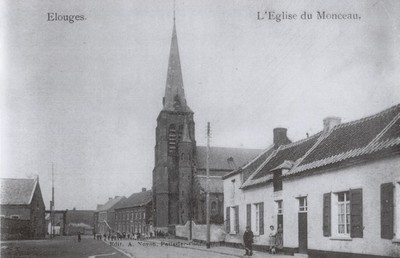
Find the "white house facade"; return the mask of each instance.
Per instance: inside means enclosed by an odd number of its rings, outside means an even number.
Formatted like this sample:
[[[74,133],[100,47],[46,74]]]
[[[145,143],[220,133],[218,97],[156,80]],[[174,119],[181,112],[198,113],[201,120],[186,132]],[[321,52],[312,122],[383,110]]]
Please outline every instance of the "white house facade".
[[[244,230],[248,224],[255,235],[255,249],[269,249],[269,228],[272,224],[276,229],[279,224],[283,226],[283,252],[291,254],[296,253],[307,254],[311,257],[400,257],[400,104],[372,116],[341,124],[339,118],[329,118],[324,120],[324,129],[319,133],[297,142],[291,142],[286,138],[286,129],[280,128],[274,130],[274,144],[247,165],[232,172],[224,177],[225,213],[225,221],[227,233],[226,243],[241,243]]]

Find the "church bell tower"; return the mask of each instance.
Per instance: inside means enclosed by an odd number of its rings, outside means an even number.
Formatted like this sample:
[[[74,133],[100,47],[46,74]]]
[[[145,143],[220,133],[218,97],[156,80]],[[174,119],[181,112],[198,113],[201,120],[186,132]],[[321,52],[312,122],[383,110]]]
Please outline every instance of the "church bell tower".
[[[194,114],[187,104],[185,96],[182,75],[175,21],[174,17],[173,31],[172,35],[166,82],[165,93],[163,100],[163,108],[158,116],[157,120],[155,154],[155,166],[153,170],[153,196],[154,218],[154,226],[159,229],[166,228],[169,226],[184,223],[189,213],[188,206],[191,179],[192,177],[192,162],[188,160],[194,156],[195,144],[195,136],[193,114]]]

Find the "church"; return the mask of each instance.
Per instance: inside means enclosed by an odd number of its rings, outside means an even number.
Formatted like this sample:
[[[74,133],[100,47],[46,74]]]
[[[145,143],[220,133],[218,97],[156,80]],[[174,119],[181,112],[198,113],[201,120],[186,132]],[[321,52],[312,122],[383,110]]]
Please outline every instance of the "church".
[[[185,97],[175,21],[175,17],[173,27],[165,90],[165,94],[162,101],[163,107],[159,114],[157,119],[155,153],[155,165],[153,171],[153,203],[154,213],[153,224],[156,230],[173,232],[175,225],[181,225],[190,220],[200,224],[206,223],[206,189],[207,185],[206,170],[206,146],[196,146],[194,113],[189,107]],[[250,161],[259,154],[262,150],[250,149],[211,147],[210,152],[209,166],[210,174],[209,190],[210,194],[210,214],[211,223],[223,224],[223,185],[222,176]]]

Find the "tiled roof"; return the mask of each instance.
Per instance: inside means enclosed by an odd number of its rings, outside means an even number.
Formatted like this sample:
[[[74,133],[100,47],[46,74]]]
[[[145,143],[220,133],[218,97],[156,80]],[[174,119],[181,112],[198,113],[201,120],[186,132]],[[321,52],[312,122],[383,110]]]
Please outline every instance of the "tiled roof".
[[[242,166],[253,159],[263,151],[259,149],[250,149],[234,148],[214,147],[210,147],[210,157],[209,161],[210,169],[215,170],[222,170],[231,171],[234,169],[229,164],[227,160],[232,157],[234,162],[238,166]],[[206,169],[206,146],[197,146],[197,169]]]
[[[37,179],[0,179],[0,204],[5,205],[3,204],[21,205],[30,204],[35,189],[37,184]]]
[[[372,156],[378,157],[400,153],[400,104],[374,115],[350,122],[341,124],[334,127],[329,131],[321,132],[308,138],[289,144],[281,146],[264,159],[263,163],[256,168],[252,167],[252,174],[241,187],[244,188],[268,182],[272,180],[273,176],[271,171],[285,165],[288,170],[283,176],[288,176],[314,169],[326,166],[333,166],[368,158]],[[288,166],[290,162],[292,165]]]
[[[290,161],[294,162],[301,158],[316,142],[321,133],[319,133],[303,140],[286,145],[280,146],[276,153],[267,163],[262,166],[258,172],[253,178],[256,179],[263,177],[270,173],[271,170],[279,166],[286,161]]]
[[[130,196],[124,200],[115,205],[114,209],[128,208],[133,207],[137,207],[145,205],[152,201],[152,191],[150,190],[142,192],[134,193]]]
[[[115,205],[122,200],[126,199],[126,197],[122,196],[117,196],[117,197],[110,199],[105,204],[100,207],[98,211],[101,212],[105,211],[109,211],[113,210]]]
[[[223,182],[221,177],[215,176],[210,176],[210,186],[209,184],[210,193],[223,193]],[[207,181],[207,177],[202,175],[196,175],[194,179],[196,183],[198,183],[203,191],[206,191]]]
[[[396,105],[377,114],[358,120],[336,126],[326,136],[322,137],[321,142],[293,169],[286,174],[289,175],[320,167],[334,164],[356,159],[379,152],[395,152],[399,151],[400,135],[399,125],[400,111],[400,105]]]

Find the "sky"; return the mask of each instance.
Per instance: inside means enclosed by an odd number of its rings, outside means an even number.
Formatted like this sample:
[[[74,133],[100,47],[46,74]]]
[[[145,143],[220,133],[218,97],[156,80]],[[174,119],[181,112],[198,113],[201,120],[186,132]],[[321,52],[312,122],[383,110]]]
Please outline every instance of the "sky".
[[[144,187],[151,188],[154,157],[156,119],[162,108],[173,22],[173,1],[155,0],[144,1],[130,0],[38,1],[5,0],[0,3],[1,16],[0,25],[0,176],[6,178],[22,178],[38,176],[47,210],[51,196],[51,170],[54,162],[55,209],[93,209],[115,196],[128,196]],[[188,105],[195,113],[197,145],[206,145],[206,123],[211,122],[211,146],[218,146],[266,149],[272,142],[272,130],[276,127],[288,127],[288,136],[294,142],[321,131],[323,117],[338,116],[345,122],[368,116],[400,103],[400,1],[258,1],[254,0],[190,1],[176,0],[176,23],[185,92]],[[265,12],[292,14],[312,13],[313,19],[308,20],[297,19],[276,21],[265,16]],[[360,19],[350,20],[317,20],[317,12],[357,14]],[[72,23],[65,21],[48,21],[48,12],[63,15],[84,15],[85,20]]]

